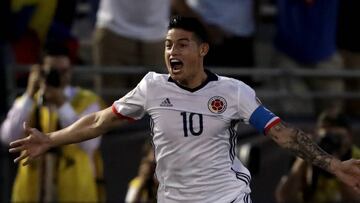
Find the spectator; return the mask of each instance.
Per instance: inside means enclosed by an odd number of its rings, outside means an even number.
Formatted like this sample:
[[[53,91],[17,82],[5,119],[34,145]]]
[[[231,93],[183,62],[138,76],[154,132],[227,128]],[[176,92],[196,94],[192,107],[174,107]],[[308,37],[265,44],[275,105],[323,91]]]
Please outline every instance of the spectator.
[[[298,158],[293,164],[290,173],[282,178],[276,190],[276,198],[279,203],[299,203],[303,202],[310,203],[343,203],[341,202],[352,203],[359,202],[360,198],[353,189],[345,185],[339,181],[332,175],[317,167],[314,167],[307,163],[303,160]],[[321,147],[326,151],[342,160],[353,158],[360,158],[360,150],[353,142],[353,138],[349,121],[347,119],[344,115],[334,113],[330,112],[325,112],[319,116],[316,139]]]
[[[90,91],[79,87],[74,87],[70,85],[71,72],[71,63],[67,53],[67,49],[53,46],[48,49],[43,61],[43,65],[34,65],[31,70],[26,91],[23,95],[16,100],[12,106],[1,126],[1,141],[7,144],[16,139],[23,138],[24,134],[21,128],[24,122],[29,122],[32,126],[40,128],[46,132],[50,132],[67,126],[83,116],[92,112],[100,110],[104,107],[102,100],[96,95]],[[101,190],[101,186],[97,184],[97,180],[102,178],[102,161],[98,149],[101,140],[97,138],[88,141],[55,149],[45,155],[39,160],[28,167],[19,167],[13,187],[12,198],[12,202],[97,202],[103,200],[101,195],[97,192]]]
[[[255,26],[257,11],[257,0],[224,0],[220,1],[206,0],[172,0],[172,8],[175,13],[185,16],[190,16],[198,18],[203,23],[207,30],[211,47],[208,54],[205,59],[205,65],[209,66],[226,67],[243,67],[250,68],[255,66],[254,38],[256,24]],[[238,77],[251,86],[255,85],[254,81],[250,78],[246,77]]]
[[[345,68],[349,70],[360,70],[360,31],[358,28],[358,19],[360,19],[360,1],[354,0],[340,0],[339,3],[339,13],[337,35],[338,44],[337,44],[344,62]],[[360,116],[360,101],[357,99],[347,101],[346,105],[346,112],[351,115]],[[355,78],[349,78],[346,82],[346,90],[351,91],[357,93],[360,91],[360,83],[359,76]]]
[[[280,68],[290,70],[298,68],[303,69],[309,69],[327,71],[343,69],[342,59],[337,51],[336,44],[336,22],[338,6],[338,0],[277,0],[277,8],[278,12],[277,19],[277,33],[275,37],[274,45],[277,51],[273,64],[275,68]],[[288,102],[280,107],[283,111],[294,114],[308,114],[315,115],[316,112],[321,112],[324,107],[329,104],[334,103],[338,105],[342,105],[342,101],[337,99],[328,101],[320,100],[314,102],[314,100],[305,98],[303,94],[309,93],[310,89],[318,92],[337,93],[343,92],[344,88],[343,80],[339,79],[312,79],[306,80],[292,77],[281,80],[270,80],[271,87],[275,87],[277,91],[285,91],[294,94],[295,97],[289,99]]]
[[[155,176],[155,169],[156,165],[155,160],[154,153],[152,145],[147,141],[143,147],[143,157],[140,164],[138,174],[136,177],[131,180],[127,193],[125,200],[126,203],[156,203],[156,195],[158,184],[158,182]]]
[[[163,48],[163,40],[166,33],[166,28],[170,13],[170,0],[144,0],[140,1],[124,0],[101,0],[98,11],[94,39],[94,65],[111,67],[115,68],[119,66],[134,66],[161,67],[164,65],[162,56]],[[100,84],[105,88],[110,88],[115,86],[118,88],[127,88],[137,83],[141,79],[137,77],[121,76],[110,74],[102,77]],[[110,103],[117,99],[119,95],[106,96],[106,100]]]

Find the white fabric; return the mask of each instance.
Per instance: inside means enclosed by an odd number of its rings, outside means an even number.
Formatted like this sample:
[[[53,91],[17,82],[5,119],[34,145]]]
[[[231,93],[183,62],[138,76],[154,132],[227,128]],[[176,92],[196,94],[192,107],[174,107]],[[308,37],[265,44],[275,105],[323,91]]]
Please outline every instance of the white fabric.
[[[244,37],[253,35],[255,28],[254,10],[253,6],[253,0],[186,0],[189,6],[199,14],[204,20],[206,22],[210,24],[216,25],[228,32],[234,35]]]
[[[142,118],[146,112],[151,118],[151,126],[157,164],[156,174],[160,184],[158,191],[158,203],[185,202],[221,202],[231,202],[244,193],[250,193],[249,183],[250,179],[249,172],[235,156],[236,134],[237,125],[232,125],[232,121],[239,120],[247,123],[252,113],[259,105],[256,99],[255,92],[247,85],[237,80],[219,76],[217,81],[211,81],[199,90],[192,92],[182,89],[173,82],[168,81],[169,75],[150,72],[141,80],[137,87],[122,98],[114,102],[113,107],[119,114],[136,119]],[[214,113],[209,110],[208,102],[215,96],[221,96],[226,102],[226,110],[221,113]]]
[[[16,100],[11,108],[8,113],[6,118],[3,122],[1,126],[1,141],[6,144],[8,144],[11,142],[24,136],[23,127],[22,128],[23,122],[28,121],[30,115],[33,109],[34,102],[33,99],[26,94],[23,94],[20,98]],[[64,93],[68,100],[58,109],[57,109],[59,117],[60,123],[60,127],[63,128],[71,124],[78,119],[83,116],[90,113],[97,111],[101,109],[100,104],[96,103],[92,104],[79,114],[77,114],[69,102],[77,93],[78,89],[74,87],[69,86],[64,89]],[[100,145],[101,137],[95,138],[78,144],[81,148],[91,156],[94,152]]]
[[[106,28],[122,36],[151,42],[158,41],[162,41],[164,38],[166,33],[170,15],[170,0],[101,0],[97,16],[96,26],[100,28]]]
[[[0,137],[2,142],[6,144],[9,144],[10,142],[20,138],[24,136],[22,124],[26,121],[27,121],[31,113],[34,102],[26,93],[19,98],[15,101],[8,113],[6,118],[3,122],[1,126],[1,133]]]

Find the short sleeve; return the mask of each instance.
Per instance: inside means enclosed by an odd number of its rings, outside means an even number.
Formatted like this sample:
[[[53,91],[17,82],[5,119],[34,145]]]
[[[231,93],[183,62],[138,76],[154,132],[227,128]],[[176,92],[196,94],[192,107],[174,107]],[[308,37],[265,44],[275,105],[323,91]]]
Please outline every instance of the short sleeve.
[[[270,128],[282,120],[273,113],[262,105],[260,101],[256,96],[255,91],[250,87],[243,83],[239,90],[239,111],[244,122],[245,123],[250,124],[255,128],[262,134],[266,134]]]
[[[238,88],[238,102],[239,116],[242,120],[244,123],[248,124],[251,116],[252,114],[261,104],[257,97],[256,96],[255,91],[250,87],[244,83],[240,82]]]
[[[149,84],[151,76],[151,73],[148,73],[140,82],[134,89],[129,92],[123,97],[113,103],[112,108],[114,113],[120,117],[125,118],[132,120],[138,120],[142,118],[145,114],[147,94],[147,91]]]

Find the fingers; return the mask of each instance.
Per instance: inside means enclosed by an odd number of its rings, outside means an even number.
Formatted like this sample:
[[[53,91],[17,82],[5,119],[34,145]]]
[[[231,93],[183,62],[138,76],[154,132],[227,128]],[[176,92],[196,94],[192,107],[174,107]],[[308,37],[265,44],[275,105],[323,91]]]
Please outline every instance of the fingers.
[[[21,165],[25,166],[29,164],[29,163],[34,159],[30,157]]]
[[[360,166],[360,159],[354,159],[354,163]]]
[[[15,162],[13,163],[17,163],[26,158],[28,158],[21,164],[24,166],[28,165],[34,158],[30,156],[25,152],[26,153],[24,153],[13,161]]]
[[[351,188],[355,191],[356,191],[357,194],[360,194],[360,184],[357,184]]]
[[[25,149],[24,148],[21,144],[21,146],[17,147],[10,148],[9,151],[11,153],[15,153],[20,152]]]
[[[22,146],[27,143],[28,138],[22,138],[24,139],[20,139],[12,142],[8,145],[12,148],[16,148],[20,146]],[[10,153],[10,150],[9,151]]]
[[[25,152],[20,155],[20,156],[15,159],[14,158],[14,163],[17,163],[26,158],[30,155],[25,151]]]
[[[354,166],[354,170],[358,171],[360,174],[360,159],[350,159],[349,161],[350,165]]]
[[[352,187],[354,191],[355,190],[359,195],[360,193],[360,175],[359,177],[360,173],[360,159],[352,159],[350,160],[353,167],[352,166],[353,170],[353,177],[354,177],[353,181],[355,181],[355,182]]]
[[[40,72],[41,68],[42,67],[38,64],[35,64],[31,66],[31,72]]]
[[[11,147],[9,150],[10,153],[20,152],[20,151],[24,150],[24,147],[23,147],[29,139],[29,137],[25,137],[27,138],[20,139],[12,142],[8,145]],[[30,129],[25,121],[23,124],[24,131],[25,131],[27,135],[31,133],[31,127]]]

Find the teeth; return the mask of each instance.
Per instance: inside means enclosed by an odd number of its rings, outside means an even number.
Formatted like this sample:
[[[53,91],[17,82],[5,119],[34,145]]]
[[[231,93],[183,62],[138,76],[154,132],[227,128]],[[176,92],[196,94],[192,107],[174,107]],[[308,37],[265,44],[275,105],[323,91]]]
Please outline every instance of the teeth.
[[[183,64],[181,60],[174,58],[173,58],[169,60],[170,62],[171,67],[173,70],[177,70],[181,68]]]
[[[170,59],[171,64],[172,63],[181,62],[180,60],[176,59]]]

